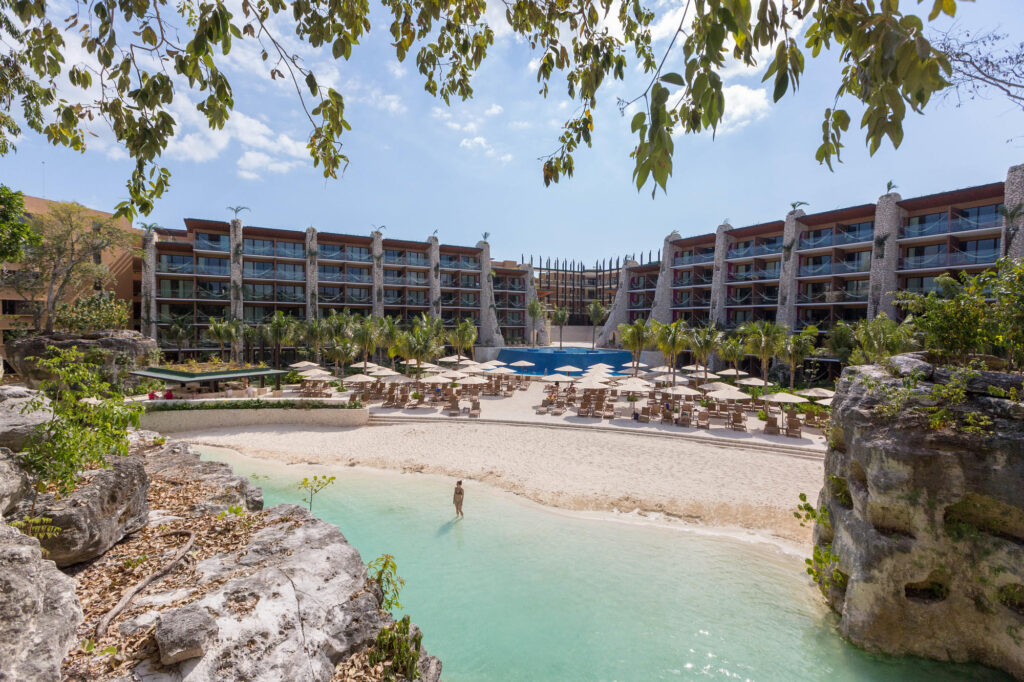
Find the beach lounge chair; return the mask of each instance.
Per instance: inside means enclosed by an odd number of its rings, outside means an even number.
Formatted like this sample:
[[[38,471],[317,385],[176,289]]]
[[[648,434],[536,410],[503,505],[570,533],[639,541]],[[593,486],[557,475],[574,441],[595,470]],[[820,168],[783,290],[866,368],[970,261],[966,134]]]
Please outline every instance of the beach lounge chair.
[[[535,413],[541,415],[547,414],[549,410],[549,406],[545,400],[536,410]]]
[[[697,416],[697,428],[710,429],[710,415],[707,409],[702,409]]]
[[[563,400],[559,399],[549,413],[554,416],[560,416],[564,413],[566,408]]]
[[[480,404],[479,400],[474,400],[472,403],[469,414],[470,418],[479,418],[481,411]]]
[[[777,419],[774,415],[769,415],[764,427],[764,433],[767,435],[780,435],[780,432]]]
[[[688,411],[682,410],[675,420],[676,424],[683,427],[691,427],[691,417]]]
[[[448,408],[448,416],[457,417],[460,415],[460,411],[459,404],[456,399],[449,403]]]
[[[735,430],[740,431],[747,431],[745,415],[740,411],[733,411],[731,415],[730,427]]]
[[[645,423],[650,423],[651,418],[650,411],[649,407],[646,406],[641,409],[638,421]]]
[[[801,424],[800,420],[795,417],[789,417],[786,421],[785,435],[798,438],[802,437]]]

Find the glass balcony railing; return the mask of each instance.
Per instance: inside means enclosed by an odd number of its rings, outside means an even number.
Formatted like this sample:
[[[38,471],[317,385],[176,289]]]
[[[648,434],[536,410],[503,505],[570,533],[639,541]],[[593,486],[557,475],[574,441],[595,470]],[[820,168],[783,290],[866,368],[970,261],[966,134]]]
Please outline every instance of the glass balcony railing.
[[[859,230],[847,231],[840,230],[836,232],[834,240],[836,245],[843,245],[855,243],[867,242],[872,240],[874,235],[873,229],[863,229]]]
[[[194,242],[193,246],[194,250],[228,252],[230,248],[230,244],[228,238],[218,239],[212,239],[204,237],[197,237]]]
[[[229,297],[229,293],[227,289],[208,289],[200,287],[196,292],[196,297],[200,299],[211,300],[227,300]]]
[[[650,302],[642,301],[637,301],[635,302],[631,301],[628,306],[630,310],[648,309],[652,306]]]
[[[778,268],[773,268],[771,269],[760,269],[756,270],[754,279],[759,280],[770,280],[779,279],[782,270]]]
[[[212,276],[230,276],[230,270],[229,266],[225,265],[222,266],[218,265],[199,264],[196,268],[196,273],[198,274]]]
[[[753,297],[749,296],[737,297],[726,297],[726,306],[735,306],[750,305]]]
[[[345,281],[345,274],[341,272],[324,272],[320,271],[318,274],[318,281],[325,282],[341,282]]]
[[[304,272],[298,271],[285,270],[277,269],[275,273],[275,278],[279,280],[290,281],[301,281],[305,280],[305,276]]]
[[[276,246],[276,256],[282,258],[301,259],[305,259],[305,247],[300,244],[278,243]]]
[[[157,298],[193,299],[193,290],[189,287],[176,287],[174,288],[159,288],[156,293]]]
[[[709,304],[709,300],[704,298],[683,298],[679,299],[673,300],[673,307],[681,308],[698,307],[707,307]]]
[[[304,303],[306,299],[304,294],[300,294],[282,291],[278,291],[276,294],[276,302],[295,303]]]
[[[162,273],[185,274],[192,274],[194,271],[194,262],[184,262],[178,263],[172,262],[158,261],[156,267],[156,271]]]
[[[407,285],[410,286],[424,287],[428,286],[428,280],[424,277],[407,277]]]
[[[345,299],[345,303],[358,304],[370,304],[370,298],[368,295],[364,296],[358,296],[350,294],[346,294]]]
[[[899,264],[899,270],[923,269],[947,266],[965,266],[991,264],[996,262],[1000,256],[999,249],[989,249],[982,251],[963,251],[955,250],[949,253],[928,254],[924,256],[902,257]]]
[[[406,256],[407,265],[415,267],[427,267],[429,264],[429,260],[427,256],[423,254],[417,254],[409,253]]]
[[[458,285],[459,288],[470,289],[480,289],[480,282],[475,280],[467,280],[463,279]]]
[[[255,291],[250,289],[243,292],[243,297],[245,301],[272,301],[274,297],[273,291]]]
[[[408,297],[405,305],[412,306],[422,307],[428,305],[428,300],[424,297]]]
[[[344,255],[344,260],[352,262],[372,262],[372,254],[347,250]]]
[[[274,279],[274,269],[270,266],[265,268],[248,268],[243,271],[243,278],[258,279]]]
[[[834,235],[831,233],[822,235],[812,236],[801,236],[798,242],[798,250],[812,249],[832,246],[834,242]]]
[[[334,294],[326,294],[323,292],[318,292],[318,303],[328,304],[331,303],[341,303],[344,299],[344,295],[340,293]]]
[[[950,233],[997,228],[1001,228],[1005,222],[1001,216],[991,218],[974,220],[966,218],[955,218],[950,221],[949,228]]]
[[[442,306],[454,306],[456,298],[449,296],[443,296],[439,299]]]
[[[904,270],[922,269],[936,267],[941,267],[947,265],[948,261],[948,254],[944,252],[919,256],[906,256],[901,258],[899,264],[899,269]]]
[[[736,271],[728,273],[728,281],[749,281],[755,279],[755,272],[752,270],[748,270],[744,271]]]
[[[404,255],[393,255],[383,254],[383,260],[384,264],[395,265],[404,265],[408,262]]]
[[[709,252],[676,256],[673,261],[673,266],[682,266],[712,262],[714,261],[714,251]]]
[[[479,307],[479,299],[475,297],[460,297],[460,307]]]
[[[400,295],[383,295],[383,301],[385,305],[398,305],[403,303],[403,297]]]
[[[730,248],[727,252],[727,259],[733,259],[749,257],[754,254],[754,250],[752,246],[747,246],[740,248]]]
[[[399,276],[384,276],[382,281],[386,284],[399,285],[404,285],[406,282],[406,278]]]
[[[261,312],[255,312],[251,309],[248,309],[243,312],[243,318],[247,323],[254,324],[262,324],[270,321],[273,316],[273,311]]]
[[[843,260],[837,261],[832,264],[832,271],[834,274],[857,273],[864,273],[870,271],[871,265],[869,259],[858,259],[856,260]]]
[[[1000,256],[999,250],[994,249],[980,251],[961,251],[955,250],[950,253],[949,263],[952,265],[966,265],[995,263]]]
[[[372,275],[363,275],[352,273],[347,273],[343,281],[351,283],[359,283],[368,284],[372,282]]]
[[[332,260],[339,261],[344,260],[344,249],[336,245],[320,245],[318,248],[317,258],[324,260]]]
[[[753,302],[756,305],[777,305],[779,300],[778,295],[768,295],[763,294],[754,297]]]
[[[243,254],[247,255],[269,257],[273,257],[275,252],[273,245],[265,245],[243,244]]]
[[[832,292],[831,301],[837,303],[856,303],[865,302],[868,300],[868,296],[867,292],[853,291],[848,291],[843,289]]]
[[[805,277],[831,274],[832,263],[828,262],[829,263],[824,263],[809,265],[800,265],[798,272],[798,276]]]
[[[797,300],[798,303],[825,303],[828,299],[828,291],[820,291],[811,293],[804,292],[798,293]]]
[[[754,256],[761,256],[776,255],[782,253],[782,244],[781,243],[763,244],[759,244],[754,247]]]

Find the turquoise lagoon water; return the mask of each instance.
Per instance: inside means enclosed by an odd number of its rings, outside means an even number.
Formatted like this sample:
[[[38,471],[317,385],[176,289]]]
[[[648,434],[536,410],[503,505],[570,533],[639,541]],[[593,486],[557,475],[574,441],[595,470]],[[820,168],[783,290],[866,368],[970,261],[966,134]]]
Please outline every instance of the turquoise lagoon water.
[[[522,360],[530,361],[534,366],[525,368],[511,368],[522,374],[539,375],[554,374],[557,367],[572,365],[585,370],[596,364],[603,363],[616,368],[621,368],[632,359],[631,352],[622,350],[594,350],[577,347],[556,348],[547,347],[543,348],[504,348],[500,350],[497,359],[507,364]]]
[[[802,560],[767,546],[669,528],[559,513],[467,480],[466,519],[455,522],[451,502],[452,481],[440,477],[339,467],[326,471],[338,477],[337,483],[315,497],[314,513],[339,527],[367,562],[383,553],[394,554],[406,585],[401,597],[404,609],[425,632],[424,645],[444,662],[443,678],[448,681],[645,680],[703,679],[756,680],[898,680],[902,682],[1010,679],[989,669],[869,655],[843,642],[833,631],[833,620],[802,573]],[[231,463],[241,475],[259,474],[267,505],[301,501],[295,484],[305,475],[326,473],[325,467],[286,466],[240,456],[230,451],[200,447],[205,457]]]

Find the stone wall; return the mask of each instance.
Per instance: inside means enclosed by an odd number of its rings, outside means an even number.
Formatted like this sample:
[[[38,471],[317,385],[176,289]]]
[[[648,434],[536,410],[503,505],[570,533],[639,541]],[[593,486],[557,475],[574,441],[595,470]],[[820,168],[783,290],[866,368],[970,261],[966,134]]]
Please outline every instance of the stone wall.
[[[734,228],[726,222],[718,227],[716,233],[713,272],[713,276],[710,295],[710,306],[709,321],[720,326],[725,326],[727,315],[725,304],[727,289],[726,283],[727,277],[727,266],[725,262],[728,249],[728,232]]]
[[[491,261],[489,244],[485,241],[479,241],[476,246],[481,249],[480,259],[481,267],[481,286],[479,307],[480,311],[479,344],[486,346],[504,346],[504,340],[499,330],[493,291],[493,279],[490,266]]]
[[[306,292],[306,319],[311,320],[319,317],[318,304],[318,242],[316,230],[312,227],[308,227],[305,232],[306,268],[305,278]]]
[[[1004,187],[1004,205],[1008,210],[1020,206],[1024,206],[1024,164],[1011,167],[1008,171]],[[1008,241],[1004,248],[1007,255],[1013,258],[1024,258],[1024,234],[1020,234],[1024,229],[1024,215],[1017,218],[1014,226],[1017,228],[1011,242],[1009,238],[1010,231],[1004,228],[1004,239]]]
[[[45,377],[31,358],[44,356],[49,346],[65,349],[72,347],[87,355],[99,354],[104,357],[95,359],[96,363],[102,365],[104,376],[108,381],[117,382],[124,371],[148,365],[149,356],[158,350],[157,343],[151,338],[133,330],[112,330],[77,334],[65,333],[43,334],[23,337],[9,342],[6,347],[8,355],[7,360],[29,388],[37,388]]]
[[[672,322],[672,284],[673,276],[672,265],[673,241],[680,239],[679,233],[674,231],[665,237],[661,252],[662,256],[650,318],[666,324]]]
[[[441,317],[440,284],[440,265],[439,242],[437,236],[430,236],[427,240],[429,244],[429,272],[428,276],[429,288],[429,313],[432,318],[437,319]]]
[[[902,199],[898,193],[890,193],[880,197],[876,206],[874,240],[872,249],[868,309],[868,316],[872,319],[880,313],[884,313],[891,319],[897,319],[892,293],[898,289],[897,268],[899,260],[899,252],[898,237],[906,211],[897,204]]]
[[[610,347],[616,345],[609,342],[614,333],[617,345],[618,341],[617,327],[620,323],[628,323],[629,303],[628,280],[629,282],[628,270],[639,265],[636,261],[627,258],[622,265],[619,276],[619,285],[606,321],[598,334],[597,345],[601,347]]]
[[[383,299],[383,253],[382,234],[378,229],[371,233],[372,241],[371,251],[373,260],[372,265],[372,314],[381,318],[384,314]]]
[[[153,339],[157,338],[157,325],[158,315],[156,303],[156,280],[155,276],[156,258],[156,234],[152,230],[143,234],[142,241],[143,256],[140,287],[141,291],[140,329],[143,334]]]
[[[796,280],[799,258],[795,253],[799,235],[805,229],[799,219],[805,215],[803,210],[797,209],[789,212],[786,217],[783,235],[783,247],[779,286],[776,321],[789,329],[794,329],[796,322],[798,284]]]
[[[840,616],[839,632],[854,643],[869,650],[898,655],[908,654],[947,661],[978,662],[1024,676],[1024,404],[990,395],[989,386],[1020,391],[1023,376],[984,372],[966,382],[966,402],[936,401],[933,390],[951,382],[951,370],[934,367],[922,353],[893,357],[889,366],[847,367],[833,401],[833,430],[825,460],[825,485],[818,504],[827,511],[827,520],[815,527],[815,547],[836,557],[826,571],[829,603]],[[937,405],[949,409],[957,428],[931,428],[928,409]],[[971,414],[992,420],[985,434],[962,432]],[[904,404],[899,400],[905,380],[915,385]]]
[[[272,424],[341,427],[355,427],[367,424],[369,417],[368,407],[353,409],[324,408],[316,409],[289,408],[182,410],[147,411],[141,418],[141,428],[167,433],[172,433],[235,426],[251,426]]]

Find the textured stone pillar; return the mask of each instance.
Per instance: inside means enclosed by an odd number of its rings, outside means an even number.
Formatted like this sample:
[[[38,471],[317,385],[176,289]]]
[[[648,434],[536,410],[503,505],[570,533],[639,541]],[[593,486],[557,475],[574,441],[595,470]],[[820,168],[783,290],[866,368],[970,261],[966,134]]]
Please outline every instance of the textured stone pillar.
[[[1018,207],[1024,208],[1024,164],[1011,167],[1008,171],[1004,187],[1004,205],[1008,211]],[[1003,239],[1004,245],[1004,253],[1013,258],[1024,258],[1024,233],[1024,215],[1016,218],[1012,226],[1004,223]]]
[[[666,324],[672,321],[672,281],[673,277],[672,264],[673,241],[680,239],[679,233],[674,231],[665,237],[663,244],[661,261],[650,318]]]
[[[897,289],[897,269],[899,257],[899,248],[897,242],[906,211],[897,205],[902,197],[897,193],[890,193],[880,197],[876,206],[874,225],[874,237],[869,284],[868,318],[872,319],[882,312],[894,320],[897,316],[897,311],[893,303],[893,294]]]
[[[440,267],[439,241],[437,237],[432,235],[427,240],[429,245],[428,254],[429,270],[428,274],[429,292],[429,313],[432,319],[437,319],[441,317]]]
[[[143,259],[141,275],[140,331],[144,335],[156,340],[157,336],[156,272],[156,246],[157,236],[154,231],[145,232],[142,238],[143,250]]]
[[[243,253],[243,227],[240,219],[236,218],[230,222],[230,305],[229,314],[232,319],[243,319],[243,265],[242,261]]]
[[[710,314],[710,323],[725,326],[727,318],[725,306],[727,289],[726,285],[727,273],[726,259],[728,248],[728,242],[727,233],[734,228],[726,222],[717,228],[716,233],[714,256],[713,277],[711,289]]]
[[[608,318],[598,334],[597,341],[598,346],[608,346],[612,333],[616,331],[619,324],[628,322],[629,312],[629,291],[628,270],[639,265],[636,261],[626,258],[621,267],[619,277],[619,284]]]
[[[306,272],[306,317],[308,321],[319,317],[318,298],[318,248],[317,231],[312,227],[308,227],[305,232]]]
[[[526,338],[525,340],[528,345],[534,341],[534,332],[536,332],[536,341],[538,345],[548,345],[549,341],[548,328],[544,320],[537,320],[536,323],[526,315],[525,307],[523,313],[524,313],[526,325]],[[537,293],[534,269],[532,265],[528,265],[526,273],[526,286],[524,299],[527,306],[530,301],[538,298]]]
[[[485,241],[480,241],[475,245],[481,249],[480,258],[481,269],[479,306],[480,324],[478,344],[490,347],[505,345],[499,330],[493,291],[493,279],[489,244]]]
[[[796,320],[796,304],[798,292],[798,284],[796,278],[798,271],[798,257],[795,252],[799,236],[806,228],[799,220],[806,214],[801,209],[791,210],[786,216],[783,235],[783,248],[779,287],[779,296],[776,314],[776,322],[791,330],[795,328]]]
[[[380,231],[376,230],[371,233],[372,241],[372,247],[371,251],[373,260],[372,267],[372,314],[379,317],[383,317],[383,270],[382,263],[383,257],[382,234]]]

